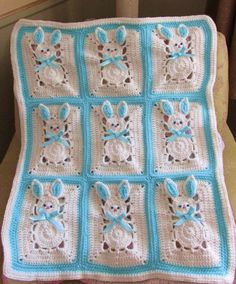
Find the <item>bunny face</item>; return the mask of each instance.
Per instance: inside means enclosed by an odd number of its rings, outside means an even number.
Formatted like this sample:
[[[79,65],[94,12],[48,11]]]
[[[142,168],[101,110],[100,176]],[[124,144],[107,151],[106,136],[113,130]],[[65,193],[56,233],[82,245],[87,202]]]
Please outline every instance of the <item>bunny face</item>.
[[[176,184],[173,180],[169,179],[165,179],[164,183],[164,187],[168,194],[173,200],[173,208],[175,212],[179,212],[183,214],[187,214],[191,207],[194,211],[196,208],[196,204],[193,198],[196,196],[197,192],[197,182],[194,176],[189,176],[186,180],[184,184],[185,196],[180,195]]]
[[[43,188],[43,185],[38,180],[34,180],[32,183],[32,192],[34,196],[38,199],[39,199],[38,204],[38,208],[42,208],[47,213],[51,213],[57,211],[59,206],[59,202],[58,199],[61,195],[63,191],[63,185],[60,179],[56,179],[52,184],[50,192],[45,192]]]
[[[178,211],[181,213],[185,214],[188,213],[188,212],[190,208],[191,207],[195,209],[196,209],[196,205],[193,199],[185,196],[181,197],[178,197],[174,199],[173,206],[175,212]]]
[[[59,108],[58,113],[58,117],[59,119],[56,118],[51,116],[50,111],[48,107],[42,104],[39,105],[39,112],[42,119],[42,120],[46,122],[46,124],[45,126],[47,131],[53,134],[58,134],[58,132],[62,130],[65,131],[66,126],[65,121],[68,117],[70,113],[70,108],[69,104],[65,103]]]
[[[174,110],[173,106],[171,102],[166,100],[162,100],[160,103],[160,107],[163,113],[168,117],[167,121],[168,127],[178,131],[188,125],[188,120],[186,116],[189,114],[189,102],[187,98],[185,98],[181,100],[178,107],[179,107],[179,112],[175,113]]]
[[[109,40],[106,31],[99,27],[95,30],[96,39],[100,44],[98,48],[99,50],[100,51],[110,57],[113,57],[124,54],[123,53],[123,51],[122,47],[125,43],[126,34],[126,30],[124,26],[119,26],[115,32],[115,40]]]
[[[112,196],[111,198],[111,194],[109,188],[104,183],[100,182],[96,182],[95,187],[98,195],[100,199],[104,201],[104,209],[105,213],[107,212],[111,213],[115,218],[125,212],[126,214],[126,210],[127,206],[125,202],[128,199],[129,195],[129,185],[128,181],[124,180],[119,184],[118,189],[118,197],[116,196]]]
[[[171,31],[171,30],[166,27],[159,25],[158,28],[160,35],[169,43],[167,43],[170,52],[179,52],[183,50],[183,49],[186,50],[188,49],[188,40],[187,40],[189,32],[187,27],[185,25],[181,24],[180,24],[177,29],[177,32],[174,36]]]
[[[103,119],[103,121],[106,127],[106,129],[109,129],[116,133],[120,132],[125,129],[127,125],[126,116],[128,111],[128,107],[127,103],[123,101],[118,104],[117,109],[117,113],[115,114],[113,114],[113,109],[109,101],[105,101],[102,106],[102,111],[105,117],[105,119]]]
[[[169,118],[168,122],[168,126],[176,130],[179,130],[186,126],[187,126],[188,121],[187,120],[185,116],[186,115],[184,115],[180,113],[176,115],[173,115]]]
[[[59,44],[61,40],[61,32],[58,30],[53,31],[53,32],[50,37],[50,41],[49,43],[45,41],[45,35],[43,29],[40,27],[36,29],[34,33],[34,44],[32,44],[32,47],[35,53],[36,57],[41,58],[47,59],[51,57],[56,54],[57,49]]]

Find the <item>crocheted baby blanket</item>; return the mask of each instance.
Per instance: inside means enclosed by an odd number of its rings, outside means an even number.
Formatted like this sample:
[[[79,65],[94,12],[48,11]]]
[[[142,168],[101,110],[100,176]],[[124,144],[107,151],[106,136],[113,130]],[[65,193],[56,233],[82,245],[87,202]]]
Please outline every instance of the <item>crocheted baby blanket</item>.
[[[204,283],[232,283],[235,263],[232,214],[230,210],[223,174],[222,158],[218,138],[212,93],[216,70],[216,28],[211,19],[205,16],[134,19],[109,19],[67,24],[40,21],[22,20],[17,23],[12,34],[11,54],[15,80],[15,92],[19,105],[22,135],[22,148],[10,198],[7,206],[2,234],[5,254],[4,273],[7,277],[20,280],[50,280],[87,278],[114,281],[139,281],[155,278]]]

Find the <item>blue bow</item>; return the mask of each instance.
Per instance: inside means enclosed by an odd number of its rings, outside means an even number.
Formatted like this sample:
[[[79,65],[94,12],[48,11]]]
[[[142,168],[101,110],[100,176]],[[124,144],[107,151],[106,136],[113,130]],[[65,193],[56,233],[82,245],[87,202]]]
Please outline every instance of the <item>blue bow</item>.
[[[100,66],[103,67],[107,65],[111,64],[115,65],[118,69],[122,70],[126,70],[128,68],[125,65],[120,62],[123,58],[122,56],[117,56],[111,57],[105,54],[103,56],[104,60],[101,64],[100,62]]]
[[[198,217],[194,216],[195,212],[195,207],[194,209],[191,205],[187,213],[185,214],[178,211],[176,211],[176,215],[179,219],[175,224],[175,226],[181,226],[184,222],[189,221],[201,222],[199,221],[202,220]]]
[[[45,147],[54,143],[54,142],[58,142],[62,144],[66,147],[70,147],[69,143],[62,137],[64,133],[64,131],[60,130],[57,134],[53,134],[49,132],[46,132],[46,138],[50,139],[49,140],[45,142],[44,142],[42,146]]]
[[[123,142],[124,142],[128,143],[129,141],[130,140],[126,137],[124,135],[128,133],[128,130],[126,129],[122,130],[124,131],[118,132],[114,132],[111,130],[107,130],[107,134],[110,134],[106,136],[104,136],[103,135],[102,140],[107,141],[107,140],[118,139]]]
[[[116,217],[111,214],[112,213],[106,212],[105,217],[107,220],[111,221],[111,223],[105,226],[107,227],[103,230],[103,233],[108,233],[112,230],[115,225],[119,225],[121,227],[129,233],[132,233],[133,231],[133,230],[129,224],[125,223],[125,221],[123,220],[126,216],[127,215],[123,212],[118,216]]]
[[[178,52],[172,52],[170,55],[170,59],[175,59],[181,57],[192,57],[195,55],[193,54],[189,54],[185,52],[186,48],[184,47]]]
[[[53,225],[57,231],[62,232],[64,231],[64,228],[62,224],[54,219],[55,217],[59,215],[60,214],[56,211],[55,211],[51,213],[47,213],[44,209],[45,208],[40,208],[38,211],[39,214],[35,216],[30,217],[31,220],[35,222],[38,221],[47,221]]]
[[[190,130],[192,130],[187,126],[186,126],[179,130],[176,130],[172,128],[169,129],[170,131],[173,135],[169,137],[166,139],[168,142],[172,142],[176,140],[179,137],[184,137],[190,139],[192,138],[192,134],[185,133]]]
[[[37,61],[41,62],[40,63],[40,65],[35,67],[35,72],[37,72],[41,70],[43,68],[47,66],[49,66],[53,68],[58,68],[59,66],[58,64],[54,63],[53,63],[57,57],[54,55],[49,58],[37,57]]]

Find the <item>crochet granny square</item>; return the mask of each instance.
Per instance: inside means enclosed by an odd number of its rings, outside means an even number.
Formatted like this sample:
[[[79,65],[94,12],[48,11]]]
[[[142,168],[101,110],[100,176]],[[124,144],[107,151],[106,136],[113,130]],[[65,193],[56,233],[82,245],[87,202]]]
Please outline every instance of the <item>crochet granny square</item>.
[[[4,249],[4,273],[6,277],[18,280],[38,280],[45,281],[79,279],[90,279],[123,283],[153,279],[160,279],[202,283],[233,283],[235,263],[234,224],[224,181],[221,148],[218,138],[215,113],[212,96],[216,70],[216,28],[211,19],[206,16],[133,19],[109,19],[67,24],[41,21],[19,20],[12,33],[11,53],[15,82],[15,93],[20,111],[22,142],[22,147],[15,178],[5,215],[2,233]]]

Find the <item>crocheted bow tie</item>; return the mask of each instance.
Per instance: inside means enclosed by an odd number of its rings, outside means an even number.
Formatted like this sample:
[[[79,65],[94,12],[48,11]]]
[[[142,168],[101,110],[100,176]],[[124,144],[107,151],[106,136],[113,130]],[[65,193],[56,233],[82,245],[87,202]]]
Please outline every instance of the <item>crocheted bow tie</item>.
[[[178,52],[172,52],[170,55],[170,59],[175,59],[181,57],[190,57],[194,56],[194,54],[190,54],[185,52],[186,50],[186,48],[184,47]]]
[[[46,132],[46,138],[50,139],[49,140],[45,142],[44,142],[42,146],[45,147],[54,143],[54,142],[58,142],[62,144],[66,147],[70,147],[69,143],[67,142],[65,138],[61,137],[64,135],[64,131],[60,130],[62,131],[60,131],[56,134],[50,133],[51,132]]]
[[[40,221],[47,221],[53,225],[57,231],[62,232],[64,231],[64,229],[61,223],[55,220],[54,218],[60,214],[56,211],[55,211],[51,213],[47,213],[44,209],[45,208],[40,208],[38,211],[39,214],[35,216],[29,218],[35,222]]]
[[[176,211],[176,215],[179,219],[175,224],[175,226],[181,226],[184,222],[189,221],[200,222],[200,218],[195,216],[194,217],[195,211],[195,207],[194,209],[191,205],[187,213],[185,214],[178,211]]]
[[[129,224],[128,224],[123,220],[126,216],[127,215],[123,212],[118,216],[117,217],[112,215],[111,213],[107,212],[106,212],[105,216],[107,220],[109,220],[111,223],[105,226],[107,227],[103,230],[104,233],[108,233],[112,230],[115,225],[119,225],[122,228],[129,233],[133,232],[133,230]]]
[[[108,140],[117,139],[123,142],[129,143],[129,139],[127,137],[123,136],[128,133],[128,130],[126,129],[122,130],[124,131],[119,132],[115,132],[111,130],[107,130],[107,134],[108,134],[107,136],[103,136],[102,139],[102,140],[106,141]]]
[[[57,57],[54,55],[49,58],[37,57],[37,61],[41,62],[40,63],[40,65],[35,67],[35,72],[37,72],[44,68],[44,67],[48,66],[53,68],[57,68],[60,66],[57,64],[53,62],[55,61]]]
[[[172,142],[176,140],[179,137],[184,137],[190,139],[192,138],[192,134],[188,134],[187,132],[191,130],[188,126],[187,126],[183,127],[183,128],[179,130],[174,130],[176,129],[170,128],[169,130],[172,134],[172,136],[168,137],[167,140],[168,142]]]
[[[123,70],[127,69],[127,67],[123,64],[121,63],[123,62],[119,62],[124,58],[121,56],[117,56],[111,57],[105,54],[103,56],[104,61],[101,63],[100,64],[101,67],[103,67],[107,65],[111,64],[115,65],[118,69]]]

